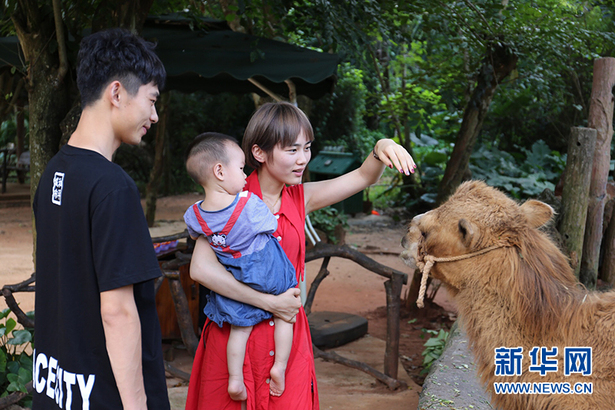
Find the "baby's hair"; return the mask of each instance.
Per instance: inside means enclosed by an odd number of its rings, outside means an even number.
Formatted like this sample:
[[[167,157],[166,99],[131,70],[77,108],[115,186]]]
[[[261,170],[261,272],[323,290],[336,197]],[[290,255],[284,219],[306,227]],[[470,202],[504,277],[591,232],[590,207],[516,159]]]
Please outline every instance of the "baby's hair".
[[[187,172],[194,181],[202,186],[207,176],[207,169],[211,167],[215,162],[220,162],[224,164],[228,164],[227,148],[227,144],[231,143],[240,146],[236,138],[223,134],[214,132],[207,132],[196,136],[187,149],[185,159]],[[189,161],[194,158],[198,156],[198,160],[194,161]]]
[[[274,102],[262,105],[253,115],[245,131],[243,141],[243,149],[246,156],[246,164],[255,169],[260,168],[261,163],[255,159],[252,153],[252,147],[256,144],[265,154],[270,154],[278,144],[283,148],[287,147],[295,143],[300,132],[304,131],[307,140],[310,141],[314,139],[312,126],[304,112],[292,104],[285,102]]]

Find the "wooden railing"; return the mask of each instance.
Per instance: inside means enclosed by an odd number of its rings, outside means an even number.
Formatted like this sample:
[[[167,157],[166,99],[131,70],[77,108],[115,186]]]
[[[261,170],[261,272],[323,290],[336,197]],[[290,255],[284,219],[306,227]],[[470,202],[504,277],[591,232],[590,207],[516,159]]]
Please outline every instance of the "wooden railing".
[[[348,259],[375,273],[388,279],[384,284],[386,293],[387,317],[387,334],[384,361],[384,374],[364,363],[347,359],[332,352],[325,352],[313,346],[315,356],[361,370],[381,381],[391,389],[406,387],[406,383],[398,379],[401,294],[402,286],[407,283],[408,278],[406,274],[379,263],[358,251],[344,245],[333,245],[320,242],[306,252],[306,262],[323,258],[320,269],[309,289],[304,308],[308,316],[311,311],[311,306],[320,283],[329,275],[328,265],[332,257],[339,257]],[[198,336],[194,331],[194,326],[186,295],[180,281],[180,267],[190,263],[191,254],[178,251],[173,253],[173,259],[161,263],[162,276],[156,280],[155,289],[157,293],[165,277],[167,277],[177,317],[182,340],[189,353],[194,356],[198,343]],[[34,327],[34,323],[20,308],[12,293],[19,292],[33,292],[35,288],[35,272],[29,279],[16,285],[5,285],[1,290],[8,306],[23,326]],[[153,242],[158,243],[187,238],[187,231],[173,235],[154,238]],[[167,370],[184,378],[188,376],[166,363]]]

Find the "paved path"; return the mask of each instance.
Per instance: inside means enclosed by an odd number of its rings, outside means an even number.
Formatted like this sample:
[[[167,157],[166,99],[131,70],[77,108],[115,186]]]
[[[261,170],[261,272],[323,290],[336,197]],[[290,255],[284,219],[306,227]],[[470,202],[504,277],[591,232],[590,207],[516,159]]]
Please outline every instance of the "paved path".
[[[490,403],[488,396],[477,377],[476,368],[473,356],[469,348],[466,334],[455,324],[452,329],[444,351],[441,357],[433,364],[430,372],[424,383],[419,403],[418,410],[437,409],[470,410],[487,410],[494,409]]]

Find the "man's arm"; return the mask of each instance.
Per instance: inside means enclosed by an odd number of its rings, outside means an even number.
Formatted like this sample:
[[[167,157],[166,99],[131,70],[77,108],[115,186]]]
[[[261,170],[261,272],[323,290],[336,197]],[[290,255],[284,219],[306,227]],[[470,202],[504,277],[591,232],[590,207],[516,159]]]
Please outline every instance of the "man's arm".
[[[144,387],[142,367],[141,325],[134,297],[133,286],[130,285],[109,291],[101,292],[101,314],[105,334],[107,350],[122,402],[125,410],[136,410],[147,409],[147,401]]]

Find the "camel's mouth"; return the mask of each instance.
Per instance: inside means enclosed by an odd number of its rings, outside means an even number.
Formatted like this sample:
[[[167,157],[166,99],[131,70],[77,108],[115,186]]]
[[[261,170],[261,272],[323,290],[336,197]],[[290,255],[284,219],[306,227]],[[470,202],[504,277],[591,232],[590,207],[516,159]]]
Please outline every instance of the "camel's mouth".
[[[414,254],[409,250],[404,250],[400,255],[400,257],[405,264],[411,269],[414,270],[418,268],[417,264],[416,263],[416,255]]]
[[[401,245],[405,249],[400,255],[400,257],[405,264],[413,270],[418,269],[417,263],[419,256],[419,251],[422,235],[414,220],[413,221],[408,230],[407,234],[403,237]]]

